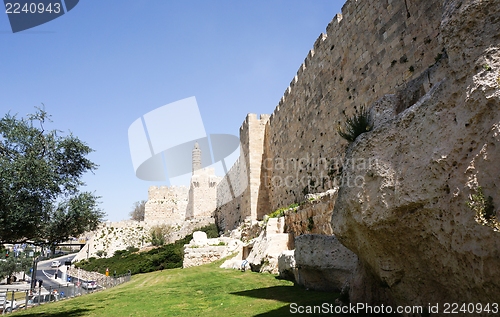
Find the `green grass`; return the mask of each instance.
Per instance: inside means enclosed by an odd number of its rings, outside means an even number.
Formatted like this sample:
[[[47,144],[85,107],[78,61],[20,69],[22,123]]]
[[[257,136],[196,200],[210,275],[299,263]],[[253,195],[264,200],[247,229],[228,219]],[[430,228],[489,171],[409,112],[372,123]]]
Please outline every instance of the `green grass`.
[[[290,303],[294,302],[303,305],[320,305],[324,303],[333,303],[339,294],[312,291],[308,291],[288,281],[277,279],[274,275],[223,269],[218,268],[222,261],[218,261],[212,264],[184,269],[174,269],[136,275],[132,277],[131,281],[114,288],[92,294],[45,305],[14,313],[14,316],[59,317],[101,316],[112,317],[135,316],[133,317],[168,316],[285,316],[290,315]]]

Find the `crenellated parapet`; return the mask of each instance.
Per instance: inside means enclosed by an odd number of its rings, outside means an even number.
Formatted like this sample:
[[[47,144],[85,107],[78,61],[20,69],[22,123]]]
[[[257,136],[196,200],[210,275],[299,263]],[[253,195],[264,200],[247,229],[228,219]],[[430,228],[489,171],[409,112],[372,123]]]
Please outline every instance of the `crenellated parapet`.
[[[264,214],[302,199],[309,192],[321,192],[332,188],[329,165],[341,160],[347,143],[337,135],[336,129],[345,119],[344,112],[349,115],[361,106],[368,106],[385,95],[394,93],[413,79],[417,78],[436,62],[443,48],[438,39],[444,1],[400,1],[392,0],[382,1],[348,0],[342,8],[342,13],[335,15],[326,28],[326,32],[319,35],[283,94],[271,116],[265,134],[264,159],[272,164],[262,173],[265,177],[260,181],[263,188],[262,210],[258,212]],[[432,84],[432,80],[422,90],[427,91]],[[296,162],[309,161],[304,167]]]
[[[192,154],[193,162],[192,160],[193,169],[189,188],[182,186],[151,186],[148,191],[148,200],[145,206],[145,221],[149,223],[165,223],[178,226],[186,220],[197,219],[205,219],[213,216],[213,213],[216,207],[216,194],[217,186],[221,178],[215,175],[215,169],[210,167],[205,168],[201,168],[201,151],[196,143]]]

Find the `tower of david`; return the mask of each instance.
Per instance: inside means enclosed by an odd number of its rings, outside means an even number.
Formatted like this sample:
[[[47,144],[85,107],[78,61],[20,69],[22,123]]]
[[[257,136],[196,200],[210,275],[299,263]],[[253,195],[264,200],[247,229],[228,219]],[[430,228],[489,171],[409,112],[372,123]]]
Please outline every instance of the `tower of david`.
[[[158,224],[162,223],[174,225],[175,224],[180,224],[186,220],[209,218],[213,217],[213,213],[216,207],[216,202],[217,186],[221,178],[215,175],[215,169],[210,167],[202,168],[201,160],[202,156],[202,152],[199,147],[198,143],[196,143],[192,153],[192,174],[189,188],[182,186],[151,186],[148,191],[148,199],[145,208],[145,222],[149,224]]]

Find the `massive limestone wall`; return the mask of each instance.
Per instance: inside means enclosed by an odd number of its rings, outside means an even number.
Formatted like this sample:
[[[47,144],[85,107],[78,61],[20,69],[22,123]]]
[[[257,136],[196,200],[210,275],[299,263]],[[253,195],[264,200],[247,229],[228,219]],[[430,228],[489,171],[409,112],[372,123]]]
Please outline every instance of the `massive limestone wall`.
[[[443,46],[438,40],[442,11],[442,1],[406,1],[402,0],[362,1],[350,0],[342,7],[342,14],[337,14],[326,29],[326,34],[320,35],[270,118],[265,134],[263,169],[261,173],[261,186],[259,194],[258,214],[262,215],[295,202],[301,201],[306,193],[323,192],[335,186],[347,142],[338,136],[336,129],[344,120],[343,113],[352,114],[356,108],[369,105],[386,94],[393,93],[409,81],[418,77],[441,56]]]
[[[322,201],[320,214],[332,212],[332,230],[340,242],[356,253],[359,258],[357,273],[351,282],[351,300],[355,302],[426,306],[438,302],[477,303],[495,302],[500,293],[499,259],[500,241],[493,228],[479,224],[476,220],[497,228],[499,185],[495,162],[499,162],[500,120],[498,114],[500,95],[500,10],[498,1],[471,0],[411,1],[400,0],[368,1],[349,0],[328,26],[326,32],[319,37],[270,118],[263,135],[262,156],[256,214],[258,218],[279,208],[304,200],[305,195],[339,187],[339,196],[333,207]],[[375,121],[373,131],[362,135],[351,147],[337,133],[336,128],[345,121],[344,113],[351,115],[362,106],[368,107]],[[225,204],[218,215],[234,224],[249,215],[251,192]],[[492,196],[493,207],[486,218],[476,216],[467,203],[480,204],[480,187],[484,192],[483,204]],[[304,233],[304,220],[314,217],[314,206],[310,210],[289,219],[289,229]],[[233,175],[237,175],[242,168],[235,166]]]
[[[162,223],[179,224],[185,220],[188,203],[188,188],[183,186],[170,186],[172,187],[163,186],[159,187],[151,186],[148,191],[148,200],[145,206],[145,220],[147,223],[154,224]]]
[[[270,116],[262,113],[258,119],[256,114],[248,114],[240,129],[240,156],[217,187],[217,208],[215,215],[219,229],[225,231],[235,229],[246,217],[255,220],[259,218],[257,213],[259,201],[259,195],[263,148],[264,142],[264,133],[266,125]]]
[[[85,246],[80,251],[72,261],[75,262],[92,257],[109,257],[113,256],[114,252],[118,250],[124,250],[130,247],[136,247],[140,248],[148,244],[150,235],[149,232],[150,228],[146,223],[133,220],[125,220],[118,222],[110,222],[102,223],[100,227],[92,233],[92,235]]]
[[[193,171],[188,197],[189,197],[185,217],[186,219],[190,219],[206,217],[213,217],[214,210],[216,209],[216,197],[217,185],[220,181],[221,178],[215,175],[215,169],[206,167],[206,168],[200,169]]]
[[[500,1],[465,0],[461,1],[444,1],[439,40],[446,52],[439,63],[394,94],[386,96],[374,105],[375,113],[385,113],[385,118],[376,121],[372,131],[361,135],[347,150],[347,164],[342,176],[344,181],[361,179],[360,186],[341,186],[332,219],[332,228],[338,239],[359,256],[360,263],[356,277],[351,284],[350,300],[355,302],[390,303],[401,305],[420,305],[452,303],[485,303],[498,301],[500,297],[500,242],[498,217],[500,213],[500,182],[498,166],[500,157]],[[411,95],[429,76],[442,79],[407,107],[401,107],[399,95]],[[361,159],[375,158],[377,163],[365,170],[350,170],[352,158]],[[484,311],[473,314],[479,316],[489,314]]]
[[[338,188],[336,188],[317,195],[309,195],[306,201],[296,208],[285,211],[284,217],[285,225],[285,232],[291,234],[295,237],[305,234],[311,234],[332,235],[333,233],[330,221],[332,216],[334,204],[337,197],[337,192]]]

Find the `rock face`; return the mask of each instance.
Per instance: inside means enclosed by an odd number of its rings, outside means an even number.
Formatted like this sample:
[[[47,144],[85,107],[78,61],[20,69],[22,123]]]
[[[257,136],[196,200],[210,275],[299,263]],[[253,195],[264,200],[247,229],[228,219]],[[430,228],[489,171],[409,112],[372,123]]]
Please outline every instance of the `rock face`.
[[[225,237],[207,239],[206,232],[196,231],[193,234],[193,238],[190,243],[184,246],[184,251],[183,268],[197,266],[210,263],[230,255],[238,250],[240,250],[244,243],[239,240]]]
[[[282,218],[270,218],[267,223],[266,230],[261,233],[259,237],[255,239],[254,243],[249,255],[246,259],[249,263],[251,270],[258,272],[270,272],[268,273],[278,274],[278,258],[282,251],[291,249],[289,248],[293,243],[292,235],[284,232],[284,219]]]
[[[356,277],[351,283],[350,302],[380,302],[404,305],[423,305],[427,307],[428,303],[480,303],[497,302],[500,297],[500,233],[493,230],[500,204],[500,36],[500,1],[449,1],[445,3],[439,39],[444,48],[439,62],[421,76],[403,87],[396,95],[383,97],[371,110],[382,115],[376,116],[373,130],[363,134],[348,148],[342,177],[344,184],[352,184],[340,188],[332,218],[332,229],[340,241],[359,256],[360,262]],[[493,198],[482,225],[476,221],[477,215],[469,206],[472,202],[487,201],[488,195]],[[358,162],[371,160],[371,163],[360,169],[351,168]],[[481,189],[485,199],[478,198]]]
[[[291,210],[285,212],[285,231],[294,235],[294,237],[305,233],[331,235],[332,231],[330,221],[332,214],[335,201],[337,195],[338,187],[322,193],[307,195],[305,203],[301,204],[297,209]]]
[[[342,287],[351,277],[357,263],[357,256],[339,242],[335,236],[331,236],[314,234],[306,234],[295,238],[295,264],[297,269],[295,279],[297,283],[311,289],[326,291],[341,291]]]
[[[278,260],[278,269],[280,278],[287,279],[287,280],[296,281],[297,269],[295,258],[295,250],[285,250],[279,255]]]

